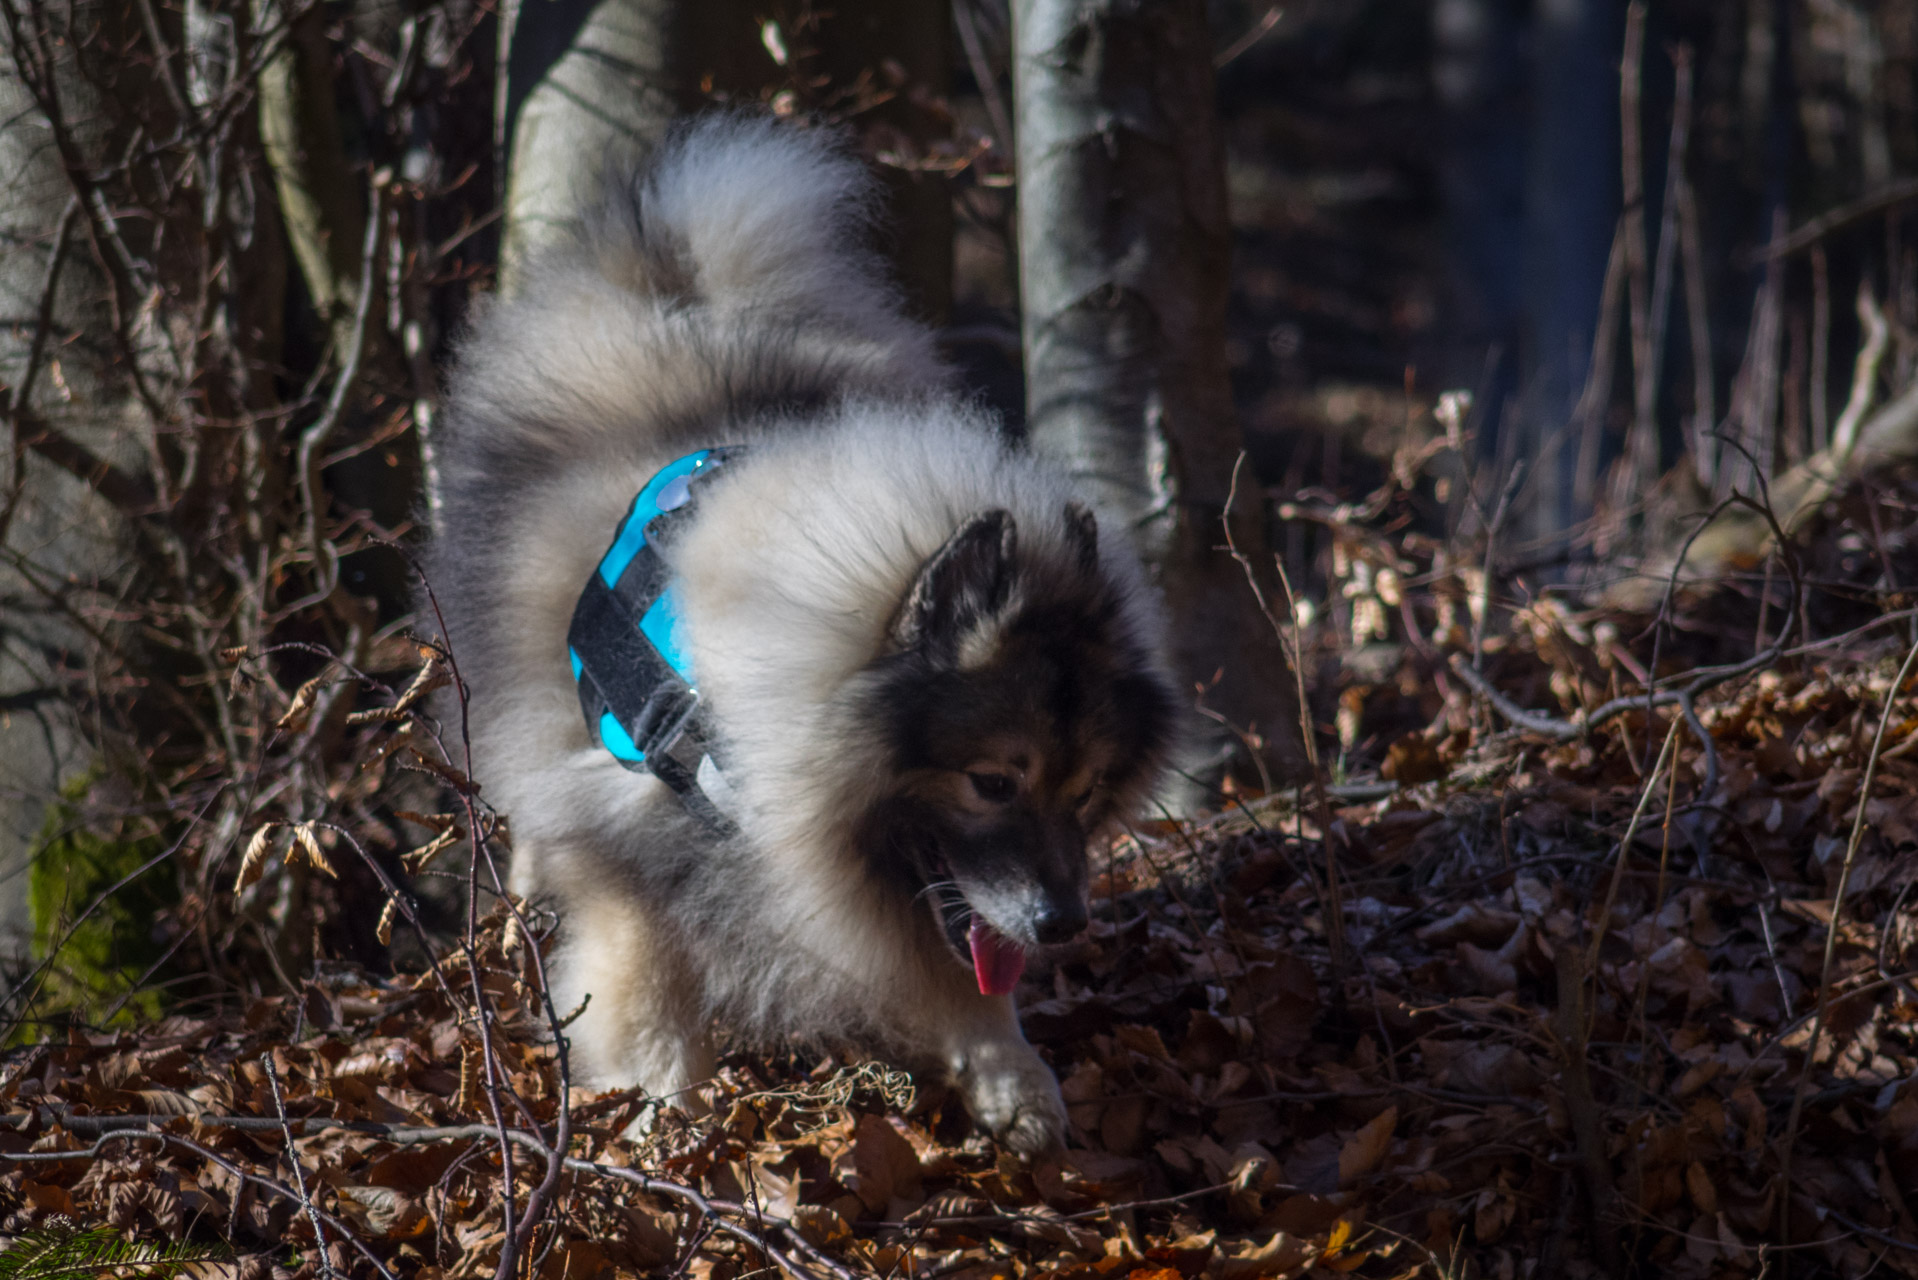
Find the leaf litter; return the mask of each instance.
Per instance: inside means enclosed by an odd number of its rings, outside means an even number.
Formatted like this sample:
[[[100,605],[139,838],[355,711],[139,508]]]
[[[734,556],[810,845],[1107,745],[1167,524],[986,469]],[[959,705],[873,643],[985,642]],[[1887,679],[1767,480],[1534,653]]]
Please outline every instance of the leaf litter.
[[[1893,687],[1898,655],[1880,652],[1765,669],[1697,696],[1698,734],[1668,709],[1620,716],[1572,741],[1512,729],[1457,694],[1385,754],[1400,785],[1382,798],[1321,807],[1292,793],[1240,798],[1208,821],[1148,823],[1098,853],[1088,931],[1034,959],[1020,986],[1024,1027],[1058,1074],[1071,1118],[1068,1151],[1028,1165],[993,1147],[938,1082],[819,1052],[730,1055],[697,1097],[659,1100],[567,1086],[539,965],[553,922],[506,898],[422,972],[389,976],[333,964],[287,993],[131,1030],[83,1030],[8,1052],[0,1097],[0,1232],[111,1230],[130,1243],[219,1245],[247,1278],[340,1275],[607,1277],[628,1275],[865,1277],[1219,1280],[1309,1276],[1756,1276],[1789,1260],[1801,1275],[1918,1275],[1918,907],[1918,696]],[[1589,654],[1544,624],[1488,658],[1488,677],[1522,695],[1544,681],[1572,700]],[[242,886],[278,853],[326,872],[351,842],[311,822],[262,826],[242,858]],[[415,866],[500,823],[475,811],[399,816],[430,833]],[[1331,948],[1322,887],[1335,864],[1341,948]],[[382,940],[411,909],[396,891],[382,913]]]

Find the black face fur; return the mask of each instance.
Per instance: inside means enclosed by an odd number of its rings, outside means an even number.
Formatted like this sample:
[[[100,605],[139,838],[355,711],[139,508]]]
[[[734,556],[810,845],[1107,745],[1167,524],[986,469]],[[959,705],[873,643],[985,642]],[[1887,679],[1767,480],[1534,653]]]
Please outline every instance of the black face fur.
[[[1063,514],[1074,555],[1065,564],[1021,562],[1012,517],[1000,510],[974,517],[922,569],[893,626],[894,650],[878,664],[874,708],[891,748],[896,785],[863,823],[862,848],[882,877],[930,900],[947,940],[961,958],[974,912],[1026,947],[1069,938],[1086,924],[1086,839],[1125,812],[1156,779],[1174,717],[1172,695],[1151,656],[1127,630],[1116,588],[1100,573],[1092,516],[1075,504]]]

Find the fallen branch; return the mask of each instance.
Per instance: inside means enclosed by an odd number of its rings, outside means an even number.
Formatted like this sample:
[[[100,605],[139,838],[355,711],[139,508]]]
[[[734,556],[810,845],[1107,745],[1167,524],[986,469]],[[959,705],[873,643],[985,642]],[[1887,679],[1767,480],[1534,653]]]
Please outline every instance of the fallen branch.
[[[1631,695],[1617,698],[1569,720],[1527,710],[1499,691],[1486,676],[1472,667],[1463,653],[1451,655],[1450,668],[1495,710],[1516,727],[1557,742],[1575,741],[1625,712],[1676,705],[1707,756],[1706,781],[1715,784],[1718,771],[1716,749],[1709,732],[1695,713],[1694,698],[1704,689],[1765,666],[1778,655],[1770,650],[1758,656],[1764,659],[1711,670],[1683,688],[1654,690],[1649,696]]]

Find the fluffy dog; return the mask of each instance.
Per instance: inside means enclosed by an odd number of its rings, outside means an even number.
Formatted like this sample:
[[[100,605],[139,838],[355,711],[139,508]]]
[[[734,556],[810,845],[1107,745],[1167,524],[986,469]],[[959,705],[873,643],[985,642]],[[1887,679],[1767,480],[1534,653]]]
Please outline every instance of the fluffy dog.
[[[1031,948],[1070,937],[1086,923],[1086,840],[1118,819],[1158,781],[1176,714],[1154,604],[1124,537],[1101,530],[1060,473],[1005,440],[995,423],[953,393],[926,330],[909,320],[862,241],[874,199],[864,168],[830,136],[744,116],[713,116],[683,128],[642,177],[620,186],[574,240],[530,264],[520,293],[481,312],[458,358],[440,452],[443,509],[429,568],[471,695],[474,767],[487,799],[514,819],[514,889],[560,912],[554,991],[562,1010],[592,997],[571,1031],[574,1061],[589,1082],[675,1094],[711,1075],[716,1027],[753,1044],[800,1038],[862,1047],[950,1076],[978,1123],[1023,1153],[1058,1144],[1065,1115],[1053,1075],[1021,1035],[1009,993]],[[569,624],[622,523],[675,458],[734,445],[652,547],[673,577],[673,638],[696,696],[705,766],[690,793],[628,767],[583,707]]]

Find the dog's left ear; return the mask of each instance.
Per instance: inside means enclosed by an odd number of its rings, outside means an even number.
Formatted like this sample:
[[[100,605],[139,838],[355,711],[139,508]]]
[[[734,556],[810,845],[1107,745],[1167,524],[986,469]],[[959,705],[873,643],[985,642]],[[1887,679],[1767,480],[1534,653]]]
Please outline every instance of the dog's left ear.
[[[1009,511],[993,508],[971,517],[922,565],[891,626],[891,640],[898,650],[929,649],[950,654],[968,633],[1002,609],[1011,593],[1017,542],[1016,524]]]

